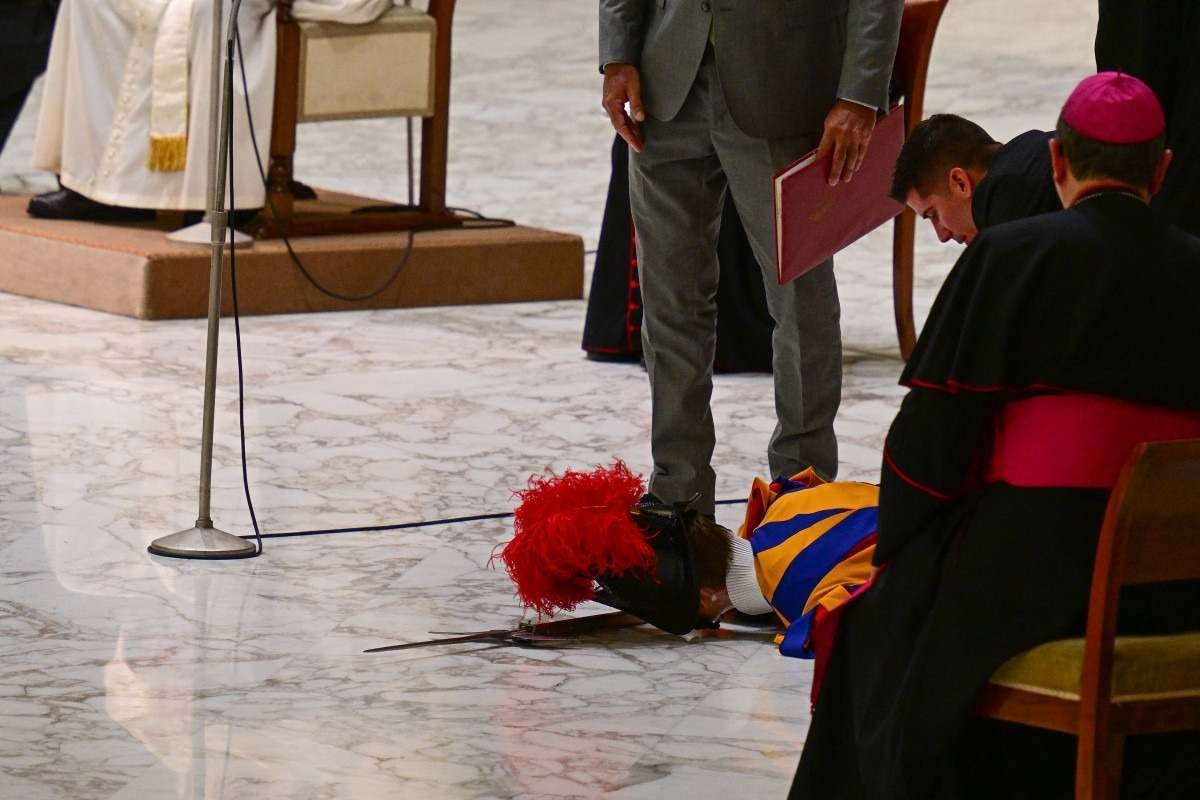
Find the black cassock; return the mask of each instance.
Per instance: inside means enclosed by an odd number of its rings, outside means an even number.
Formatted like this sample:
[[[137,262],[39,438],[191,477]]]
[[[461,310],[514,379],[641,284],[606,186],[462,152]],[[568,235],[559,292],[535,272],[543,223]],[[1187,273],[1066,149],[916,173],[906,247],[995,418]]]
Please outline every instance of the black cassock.
[[[1141,78],[1153,89],[1163,105],[1167,120],[1167,145],[1175,153],[1162,190],[1152,202],[1173,224],[1200,236],[1200,70],[1200,3],[1195,0],[1099,0],[1099,21],[1095,44],[1096,63],[1099,70],[1120,70]]]
[[[1061,210],[1061,203],[1054,186],[1048,141],[1055,135],[1049,132],[1031,130],[1017,136],[1000,146],[986,174],[976,187],[972,200],[972,216],[979,230],[999,224],[1050,211]]]
[[[1072,797],[1074,740],[1063,735],[972,719],[972,705],[993,671],[1011,656],[1045,641],[1082,634],[1096,543],[1108,492],[1094,489],[1020,488],[1000,482],[969,488],[998,407],[1009,401],[1057,388],[1180,409],[1200,409],[1200,241],[1168,226],[1138,198],[1112,191],[1087,198],[1071,209],[1004,224],[982,232],[951,270],[900,381],[911,388],[886,437],[876,562],[887,565],[875,586],[848,607],[829,664],[791,796],[810,800]],[[1197,736],[1135,737],[1126,745],[1125,797],[1199,797]],[[1121,630],[1155,632],[1200,627],[1200,586],[1191,583],[1149,587],[1123,596]],[[1185,763],[1190,786],[1171,768]]]
[[[611,176],[589,296],[582,346],[592,358],[635,361],[641,358],[641,302],[628,189],[628,147],[618,135],[613,143]],[[721,268],[717,296],[718,318],[714,372],[770,372],[772,355],[771,336],[774,324],[768,312],[761,270],[751,249],[730,195],[726,194],[717,249]]]
[[[58,0],[0,0],[0,150],[2,150],[10,132],[18,117],[34,81],[45,70]]]

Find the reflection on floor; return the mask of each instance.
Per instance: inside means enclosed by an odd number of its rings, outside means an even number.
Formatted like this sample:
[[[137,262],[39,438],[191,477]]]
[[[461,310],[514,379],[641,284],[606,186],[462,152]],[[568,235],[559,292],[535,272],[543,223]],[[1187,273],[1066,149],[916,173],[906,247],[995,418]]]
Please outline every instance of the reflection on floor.
[[[235,563],[176,562],[148,557],[145,544],[194,521],[203,330],[201,321],[147,323],[0,294],[0,796],[7,798],[170,798],[783,797],[805,734],[811,664],[782,658],[759,640],[686,640],[637,629],[549,651],[472,646],[363,656],[364,647],[510,623],[521,615],[504,574],[485,568],[492,548],[511,534],[504,520],[396,532],[268,540],[263,557]],[[566,303],[255,318],[245,323],[249,474],[260,524],[268,531],[419,520],[505,510],[528,474],[625,458],[638,471],[648,468],[645,376],[634,366],[586,362],[577,348],[584,304]],[[606,175],[609,137],[597,104],[594,9],[582,4],[464,0],[459,5],[450,173],[453,203],[595,238]],[[1090,0],[1053,3],[958,0],[950,5],[931,69],[929,109],[962,111],[1003,139],[1031,127],[1048,128],[1067,89],[1089,68],[1094,12]],[[900,397],[890,311],[890,234],[883,230],[847,252],[839,263],[847,353],[845,398],[838,422],[845,478],[874,479],[881,439]],[[761,463],[772,416],[769,378],[725,375],[715,388],[720,496],[740,497]],[[402,197],[404,178],[360,163],[361,143],[380,134],[374,123],[337,123],[304,130],[302,178],[379,196]],[[239,473],[232,330],[227,325],[221,347],[213,517],[227,530],[249,530]],[[33,120],[29,109],[0,167],[5,191],[48,180],[25,169]],[[958,249],[937,246],[921,231],[917,304],[924,309]],[[727,506],[719,518],[735,525],[738,507]]]

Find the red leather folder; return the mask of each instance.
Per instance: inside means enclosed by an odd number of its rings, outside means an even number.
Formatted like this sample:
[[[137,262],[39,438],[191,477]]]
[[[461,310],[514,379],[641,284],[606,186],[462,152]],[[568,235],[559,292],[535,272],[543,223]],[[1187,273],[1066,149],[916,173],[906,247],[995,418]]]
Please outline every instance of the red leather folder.
[[[864,161],[849,183],[840,183],[832,187],[828,185],[829,156],[818,163],[815,150],[774,175],[774,200],[778,279],[782,285],[806,273],[845,247],[899,214],[905,207],[888,196],[894,164],[904,140],[904,107],[896,105],[876,123]]]

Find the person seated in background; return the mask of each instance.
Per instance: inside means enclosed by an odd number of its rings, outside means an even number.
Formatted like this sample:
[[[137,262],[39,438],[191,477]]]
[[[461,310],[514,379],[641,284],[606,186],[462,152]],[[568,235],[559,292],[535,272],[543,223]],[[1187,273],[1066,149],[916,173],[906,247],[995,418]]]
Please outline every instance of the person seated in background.
[[[817,659],[817,674],[823,669],[827,626],[852,592],[869,578],[875,537],[878,488],[873,484],[845,481],[826,483],[811,468],[769,484],[756,479],[751,487],[744,521],[736,535],[686,504],[666,505],[645,499],[643,480],[618,461],[613,467],[531,479],[514,514],[514,537],[498,552],[524,605],[546,615],[569,610],[589,599],[623,610],[665,631],[679,635],[714,626],[730,610],[749,616],[772,614],[785,629],[778,640],[783,655]]]
[[[968,245],[979,231],[998,224],[1062,208],[1052,177],[1048,143],[1054,134],[1032,129],[1003,144],[995,141],[981,126],[955,114],[938,114],[919,123],[906,140],[895,165],[890,195],[898,202],[907,204],[918,216],[928,220],[942,243],[951,239]]]
[[[43,218],[117,221],[151,218],[155,210],[205,210],[210,172],[208,150],[212,0],[155,0],[133,3],[112,0],[63,0],[54,29],[34,150],[33,167],[57,173],[62,189],[31,198],[28,213]],[[257,209],[264,204],[264,189],[251,141],[241,72],[243,68],[258,146],[265,149],[270,140],[274,87],[276,26],[273,0],[243,0],[238,19],[242,49],[234,69],[233,196],[238,209]],[[354,23],[369,22],[394,4],[392,0],[297,0],[293,5],[296,18]]]
[[[943,285],[900,381],[910,389],[886,436],[881,472],[879,525],[873,582],[845,606],[793,787],[792,798],[1057,798],[1073,796],[1074,739],[971,717],[974,703],[992,674],[1005,660],[1044,642],[1082,634],[1098,537],[1110,491],[1130,451],[1141,441],[1200,438],[1200,372],[1189,368],[1200,349],[1200,239],[1170,226],[1148,206],[1168,170],[1163,111],[1149,87],[1131,76],[1103,72],[1082,81],[1064,104],[1050,149],[1052,177],[1065,209],[989,227],[965,250]],[[1132,737],[1127,744],[1122,797],[1200,797],[1200,737],[1190,736]],[[1200,585],[1180,583],[1135,587],[1122,598],[1120,627],[1125,634],[1200,630]]]

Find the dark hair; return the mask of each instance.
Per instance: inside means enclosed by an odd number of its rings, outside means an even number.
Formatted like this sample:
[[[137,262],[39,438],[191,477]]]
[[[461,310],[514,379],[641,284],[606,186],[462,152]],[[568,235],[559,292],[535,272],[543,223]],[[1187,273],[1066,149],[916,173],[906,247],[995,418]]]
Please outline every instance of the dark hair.
[[[894,168],[890,197],[903,204],[913,188],[923,197],[939,188],[938,183],[950,169],[956,167],[988,170],[999,145],[982,127],[962,117],[951,114],[936,114],[919,123],[904,142]]]
[[[1060,143],[1071,172],[1077,179],[1106,178],[1144,189],[1150,185],[1165,146],[1165,132],[1146,142],[1127,144],[1115,144],[1103,142],[1086,137],[1073,129],[1060,116],[1056,126],[1056,136]]]
[[[686,534],[691,545],[699,586],[703,588],[719,588],[725,586],[727,573],[732,555],[732,549],[729,539],[729,532],[723,527],[694,510],[690,510],[686,512],[685,523]]]

